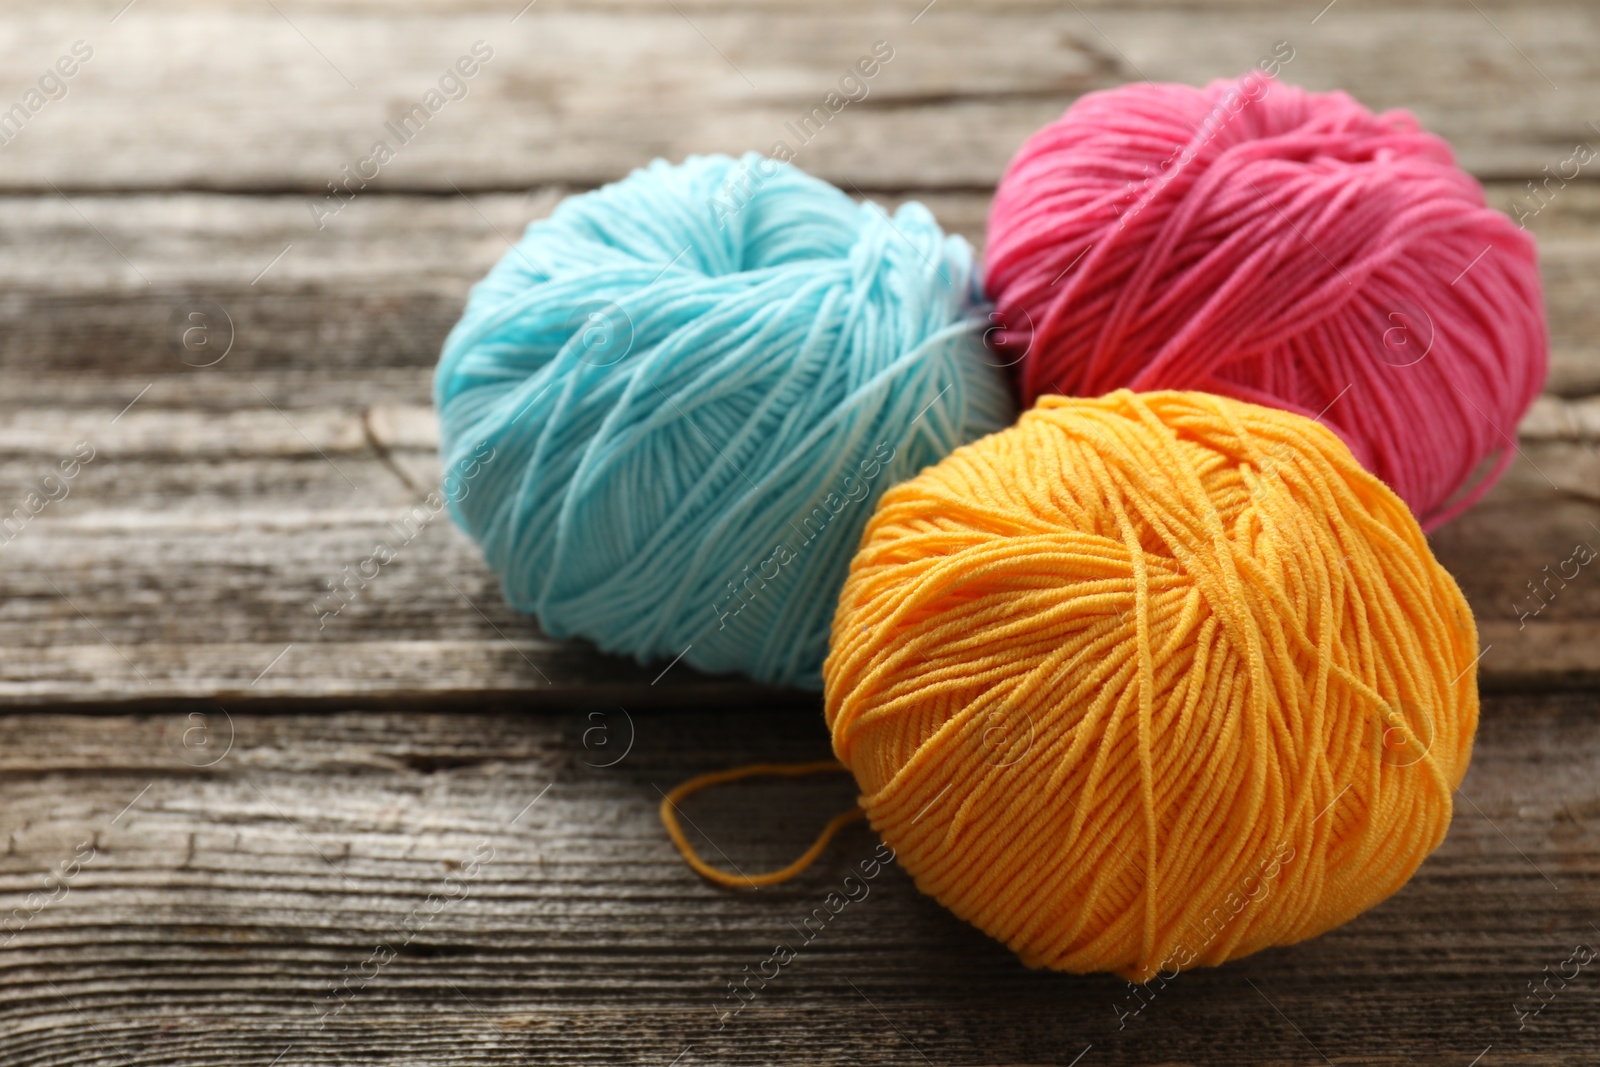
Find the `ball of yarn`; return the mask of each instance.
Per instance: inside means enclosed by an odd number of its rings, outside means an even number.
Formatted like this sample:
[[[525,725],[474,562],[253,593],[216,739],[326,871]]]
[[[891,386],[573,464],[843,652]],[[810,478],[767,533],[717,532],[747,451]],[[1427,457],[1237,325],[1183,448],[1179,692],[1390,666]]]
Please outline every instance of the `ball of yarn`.
[[[1097,396],[1116,388],[1202,390],[1322,418],[1430,529],[1459,512],[1490,487],[1512,458],[1516,426],[1545,381],[1548,343],[1534,241],[1505,216],[1487,207],[1479,184],[1457,166],[1449,146],[1402,110],[1375,115],[1342,92],[1309,93],[1256,72],[1199,89],[1173,84],[1136,84],[1086,95],[1023,146],[1005,172],[992,207],[986,252],[988,284],[1006,328],[992,338],[1019,372],[1025,404],[1044,393]]]
[[[904,204],[893,217],[785,164],[754,156],[692,157],[677,167],[659,161],[595,192],[568,198],[527,233],[474,289],[464,315],[445,343],[434,387],[454,519],[480,544],[512,607],[536,614],[548,634],[587,637],[606,650],[818,688],[835,597],[880,492],[961,444],[1007,424],[1014,413],[1005,374],[981,340],[989,323],[969,244],[944,234],[921,204]]]
[[[1444,837],[1477,722],[1476,631],[1467,605],[1400,499],[1359,466],[1337,437],[1306,417],[1202,393],[1118,391],[1096,400],[1046,396],[1013,427],[967,446],[883,496],[839,601],[826,668],[826,712],[837,756],[855,773],[866,815],[922,889],[1038,967],[1119,973],[1138,980],[1302,940],[1342,923],[1396,891]]]

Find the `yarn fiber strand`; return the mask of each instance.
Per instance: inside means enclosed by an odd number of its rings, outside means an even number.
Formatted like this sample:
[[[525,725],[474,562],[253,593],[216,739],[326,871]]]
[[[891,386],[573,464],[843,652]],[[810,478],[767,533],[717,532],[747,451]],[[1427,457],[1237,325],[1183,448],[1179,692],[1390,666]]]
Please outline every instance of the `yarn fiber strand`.
[[[1310,93],[1254,72],[1199,88],[1169,84],[1135,84],[1085,95],[1022,146],[1000,181],[988,224],[986,271],[1002,329],[992,339],[1018,370],[1024,404],[1046,393],[1095,396],[1116,388],[1201,390],[1318,417],[1347,443],[1364,466],[1397,492],[1429,530],[1450,519],[1487,491],[1514,456],[1515,426],[1544,386],[1549,340],[1532,236],[1486,205],[1481,186],[1457,165],[1449,146],[1402,109],[1375,115],[1343,92]]]
[[[1027,964],[1081,972],[1110,970],[1137,980],[1305,939],[1342,923],[1396,891],[1445,836],[1477,723],[1476,630],[1467,604],[1400,498],[1365,471],[1332,432],[1300,415],[1200,393],[1118,391],[1097,400],[1046,396],[1014,426],[967,446],[886,494],[866,530],[838,606],[826,668],[826,713],[838,758],[855,772],[867,816],[923,890],[1017,952]]]
[[[678,820],[679,802],[703,789],[747,778],[763,776],[793,777],[849,770],[835,760],[795,763],[761,763],[699,775],[682,783],[664,795],[657,812],[670,838],[687,864],[703,877],[717,884],[731,888],[758,888],[782,883],[804,871],[820,856],[828,844],[841,830],[864,816],[860,808],[854,808],[833,817],[803,854],[781,869],[755,874],[724,871],[705,862],[694,849]]]
[[[465,314],[446,341],[434,382],[447,480],[458,478],[451,514],[480,545],[513,608],[536,614],[548,634],[587,637],[606,650],[817,689],[835,598],[874,502],[885,487],[1010,420],[1015,412],[1004,375],[981,341],[988,322],[970,245],[941,231],[925,207],[907,203],[891,217],[790,166],[753,156],[693,157],[677,167],[660,160],[616,183],[563,201],[475,286]]]

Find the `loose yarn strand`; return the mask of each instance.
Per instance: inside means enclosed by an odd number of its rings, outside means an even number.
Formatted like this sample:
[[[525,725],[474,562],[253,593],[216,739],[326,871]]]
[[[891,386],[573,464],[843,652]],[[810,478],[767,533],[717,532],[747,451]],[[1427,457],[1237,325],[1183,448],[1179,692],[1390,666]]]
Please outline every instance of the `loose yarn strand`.
[[[753,875],[729,873],[706,863],[698,854],[683,831],[678,819],[677,803],[702,790],[726,783],[759,776],[795,777],[832,772],[849,772],[848,768],[834,759],[790,764],[760,763],[702,774],[680,784],[664,796],[659,808],[660,818],[669,836],[687,864],[703,877],[717,884],[732,888],[759,888],[787,881],[807,869],[822,853],[834,837],[848,825],[863,818],[865,814],[859,806],[835,816],[824,828],[812,845],[797,859],[781,869]]]

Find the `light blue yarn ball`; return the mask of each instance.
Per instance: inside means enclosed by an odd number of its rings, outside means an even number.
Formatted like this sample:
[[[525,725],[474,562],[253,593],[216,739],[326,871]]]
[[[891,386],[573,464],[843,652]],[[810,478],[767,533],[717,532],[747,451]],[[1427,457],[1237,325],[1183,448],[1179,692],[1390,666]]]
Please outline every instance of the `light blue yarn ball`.
[[[564,200],[475,286],[462,319],[446,340],[435,381],[446,492],[456,522],[478,542],[513,608],[535,614],[551,636],[581,636],[645,662],[681,659],[707,672],[741,672],[766,682],[819,688],[835,602],[863,529],[882,491],[965,443],[1010,424],[1015,412],[1003,369],[982,343],[988,315],[969,244],[943,233],[923,205],[907,203],[892,217],[787,164],[752,155],[656,162],[609,186]]]

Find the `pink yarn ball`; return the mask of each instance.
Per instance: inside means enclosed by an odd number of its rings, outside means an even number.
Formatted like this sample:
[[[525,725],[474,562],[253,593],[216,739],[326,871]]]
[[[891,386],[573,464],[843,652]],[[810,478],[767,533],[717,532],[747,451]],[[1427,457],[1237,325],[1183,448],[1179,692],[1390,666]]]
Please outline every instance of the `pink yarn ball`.
[[[1534,241],[1505,216],[1487,207],[1480,185],[1459,168],[1448,145],[1404,110],[1375,115],[1342,92],[1310,93],[1254,72],[1199,89],[1174,84],[1135,84],[1087,95],[1021,147],[998,187],[988,223],[987,282],[1001,326],[990,332],[994,349],[1016,366],[1025,403],[1044,393],[1097,396],[1118,388],[1203,390],[1319,418],[1432,529],[1460,512],[1491,486],[1513,458],[1516,426],[1546,380],[1548,338]]]

